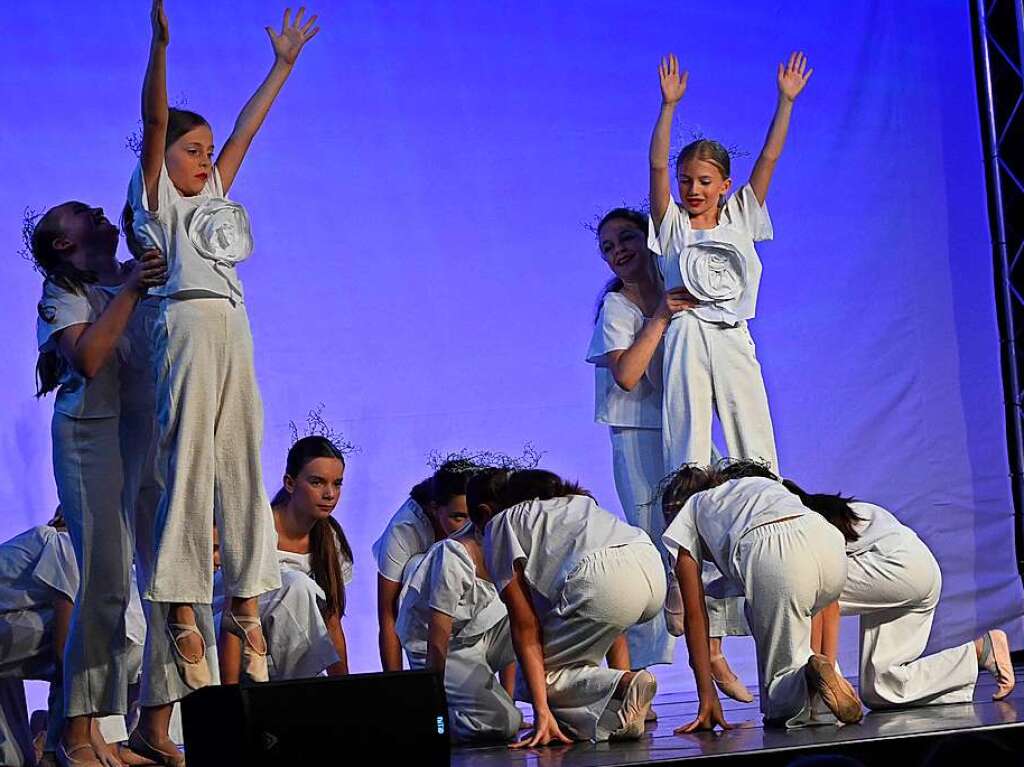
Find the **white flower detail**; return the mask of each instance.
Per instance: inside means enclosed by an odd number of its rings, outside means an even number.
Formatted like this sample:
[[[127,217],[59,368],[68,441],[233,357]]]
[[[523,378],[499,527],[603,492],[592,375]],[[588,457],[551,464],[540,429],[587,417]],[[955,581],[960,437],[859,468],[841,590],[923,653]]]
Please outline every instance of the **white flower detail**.
[[[684,258],[682,273],[685,288],[700,301],[708,302],[725,301],[738,298],[745,288],[747,276],[746,263],[742,254],[731,243],[709,240],[693,244],[688,248]]]
[[[196,250],[202,257],[221,263],[237,264],[250,256],[253,249],[253,243],[248,215],[244,207],[230,200],[218,197],[210,197],[198,206],[192,215],[188,228],[188,235]]]

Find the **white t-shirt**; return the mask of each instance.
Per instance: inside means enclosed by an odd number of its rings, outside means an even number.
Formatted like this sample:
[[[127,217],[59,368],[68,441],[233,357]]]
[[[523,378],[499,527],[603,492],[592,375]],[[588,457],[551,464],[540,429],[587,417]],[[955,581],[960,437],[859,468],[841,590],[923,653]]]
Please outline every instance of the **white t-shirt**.
[[[73,601],[78,591],[79,575],[69,533],[44,525],[29,529],[0,545],[0,613],[24,610],[38,610],[52,607],[55,595],[59,594]]]
[[[751,530],[764,524],[782,519],[802,516],[813,512],[805,507],[798,498],[777,481],[764,478],[745,478],[729,481],[715,488],[695,494],[687,502],[668,526],[663,536],[663,541],[674,562],[681,549],[686,550],[700,564],[704,558],[713,561],[724,576],[724,581],[716,581],[705,589],[709,595],[718,598],[743,595],[744,591],[743,576],[736,558],[740,539]]]
[[[514,579],[514,562],[525,559],[524,572],[527,583],[550,603],[555,603],[569,574],[584,557],[597,550],[636,543],[654,545],[642,529],[631,526],[601,507],[591,497],[576,495],[546,500],[529,501],[510,508],[494,517],[487,525],[484,543],[488,569],[499,593]]]
[[[294,571],[302,573],[312,578],[313,574],[311,559],[311,554],[307,553],[303,554],[280,550],[276,551],[280,572]],[[354,574],[352,561],[339,550],[339,559],[342,581],[346,586],[352,581]]]
[[[404,648],[411,654],[425,655],[427,649],[428,627],[431,610],[436,610],[453,618],[452,646],[468,645],[507,617],[507,611],[493,583],[477,576],[475,563],[464,545],[456,540],[446,538],[432,546],[409,579],[402,594],[396,625],[396,632]]]
[[[225,297],[238,301],[243,301],[242,284],[236,272],[236,265],[250,256],[253,248],[250,222],[245,208],[226,198],[218,171],[214,166],[201,193],[190,197],[182,196],[170,179],[165,165],[161,167],[158,183],[158,210],[150,212],[140,163],[133,172],[127,197],[133,211],[133,232],[144,245],[158,248],[164,253],[168,266],[168,279],[164,285],[149,291],[151,295],[172,296],[187,293]]]
[[[414,499],[409,497],[391,519],[379,539],[373,544],[372,549],[380,575],[389,580],[398,583],[402,582],[402,575],[408,561],[412,556],[426,552],[435,542],[434,529],[426,513]]]
[[[854,528],[859,534],[859,538],[855,541],[846,543],[846,551],[849,556],[853,556],[872,548],[881,541],[889,537],[910,534],[917,536],[912,529],[902,524],[892,513],[881,507],[874,504],[863,502],[855,502],[850,504],[851,508],[863,521],[855,524]]]
[[[120,390],[119,363],[129,355],[128,340],[123,335],[118,342],[117,355],[106,363],[90,380],[79,373],[66,361],[54,404],[55,411],[73,418],[100,418],[117,416],[120,411]],[[46,279],[38,308],[37,327],[37,344],[40,352],[51,352],[61,355],[56,336],[61,331],[74,325],[94,323],[119,291],[121,286],[108,287],[92,284],[84,285],[82,294],[66,290]]]
[[[605,358],[609,352],[629,349],[644,326],[645,319],[640,308],[619,292],[610,292],[604,296],[599,316],[595,325],[586,360],[595,365],[595,421],[616,427],[661,428],[662,374],[661,370],[662,348],[660,342],[645,373],[631,391],[626,391],[617,384]]]
[[[687,212],[673,198],[657,232],[652,220],[648,246],[661,256],[659,263],[667,289],[684,287],[702,303],[691,311],[704,321],[734,325],[754,317],[762,267],[753,243],[773,239],[773,230],[766,206],[760,204],[750,185],[746,184],[730,197],[720,213],[719,224],[711,229],[692,229]]]

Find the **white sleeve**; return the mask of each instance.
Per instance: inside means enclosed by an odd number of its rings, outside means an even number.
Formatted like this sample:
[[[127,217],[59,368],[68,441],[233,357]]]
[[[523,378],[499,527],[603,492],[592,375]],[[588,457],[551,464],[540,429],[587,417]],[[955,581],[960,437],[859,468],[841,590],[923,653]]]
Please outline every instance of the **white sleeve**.
[[[133,217],[132,230],[144,247],[155,247],[165,250],[165,231],[170,222],[170,206],[180,197],[170,180],[165,163],[161,168],[157,183],[158,206],[156,211],[150,209],[148,196],[140,162],[133,173],[129,186],[128,201],[132,209]]]
[[[701,566],[703,562],[703,552],[696,524],[694,498],[690,498],[665,530],[662,538],[664,545],[674,563],[678,558],[680,550],[687,551]]]
[[[637,313],[630,310],[625,304],[626,299],[610,292],[604,299],[598,319],[595,325],[588,351],[586,361],[593,364],[600,364],[607,353],[630,348],[639,332],[637,325]]]
[[[730,222],[745,230],[751,237],[754,242],[765,241],[773,239],[773,229],[766,205],[759,202],[752,188],[748,182],[729,198],[726,204],[726,212]]]
[[[517,532],[517,527],[521,526],[518,516],[527,510],[523,505],[505,511],[496,517],[488,524],[485,536],[485,550],[488,568],[499,595],[514,578],[514,562],[528,559],[528,540],[525,547]]]
[[[66,290],[47,280],[44,284],[43,296],[38,305],[37,330],[37,344],[40,352],[55,351],[56,347],[54,336],[60,331],[74,325],[92,323],[97,319],[98,315],[90,303],[86,295]]]
[[[429,590],[428,607],[455,618],[456,611],[466,592],[474,585],[475,572],[468,569],[466,560],[451,548],[462,544],[452,541],[446,541],[439,545],[443,548],[433,557],[429,578]]]
[[[402,582],[405,567],[411,557],[424,551],[414,528],[408,524],[400,523],[389,526],[381,537],[374,545],[373,549],[376,559],[379,574],[385,578],[394,582]]]
[[[654,218],[650,217],[648,237],[648,248],[656,254],[667,257],[677,254],[682,250],[684,240],[685,218],[686,214],[682,211],[678,203],[670,196],[669,205],[659,227],[655,227]]]
[[[67,533],[59,531],[49,536],[33,571],[33,578],[67,597],[74,602],[79,586],[79,572],[70,537]]]

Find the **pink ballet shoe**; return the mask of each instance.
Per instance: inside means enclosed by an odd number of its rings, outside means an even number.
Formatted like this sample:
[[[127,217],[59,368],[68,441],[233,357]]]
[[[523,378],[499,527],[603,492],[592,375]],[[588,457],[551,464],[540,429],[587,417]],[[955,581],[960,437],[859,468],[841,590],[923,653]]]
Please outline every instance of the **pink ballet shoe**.
[[[248,635],[251,630],[258,629],[262,636],[262,625],[259,617],[243,616],[237,616],[229,610],[226,614],[229,622],[222,625],[227,631],[240,639],[242,646],[242,674],[248,677],[252,682],[264,682],[269,681],[267,649],[259,650]],[[264,636],[264,646],[266,641]]]
[[[161,750],[149,743],[142,735],[137,727],[131,734],[126,744],[122,748],[133,754],[148,760],[149,764],[161,765],[163,767],[186,767],[185,755],[175,748],[173,752]]]
[[[174,660],[180,674],[188,687],[194,690],[210,685],[212,681],[211,673],[206,660],[206,647],[205,640],[195,624],[170,623],[166,624],[167,630],[174,652]],[[184,655],[177,642],[191,634],[197,634],[203,647],[199,660],[193,661]]]
[[[645,729],[645,722],[657,689],[656,678],[645,669],[634,673],[624,694],[621,707],[618,713],[622,726],[610,735],[610,740],[637,740],[643,736]]]
[[[57,764],[61,767],[103,767],[103,766],[91,744],[87,743],[80,744],[68,750],[62,742],[58,745],[55,755]],[[75,754],[81,755],[76,758]]]
[[[997,690],[992,696],[993,700],[1003,700],[1012,692],[1015,686],[1015,674],[1011,659],[1007,636],[1003,630],[989,630],[982,638],[983,646],[979,666],[994,676],[997,683]]]
[[[730,698],[739,702],[748,703],[753,702],[753,696],[749,690],[734,672],[730,670],[731,678],[719,678],[712,670],[712,678],[714,683],[718,690]],[[713,665],[716,661],[725,662],[724,655],[715,655],[710,658]]]
[[[856,692],[846,679],[837,672],[833,663],[825,655],[813,655],[808,661],[804,672],[809,688],[818,692],[823,702],[839,721],[848,724],[859,722],[863,716],[862,704]]]

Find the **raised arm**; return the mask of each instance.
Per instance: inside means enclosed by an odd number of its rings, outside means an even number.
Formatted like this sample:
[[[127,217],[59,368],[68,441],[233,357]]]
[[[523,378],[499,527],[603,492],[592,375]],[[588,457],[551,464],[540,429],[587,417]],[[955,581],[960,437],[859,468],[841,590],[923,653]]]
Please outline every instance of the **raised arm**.
[[[618,386],[627,391],[631,391],[643,377],[658,346],[674,314],[694,307],[697,303],[683,287],[665,292],[654,316],[646,321],[641,331],[628,349],[611,351],[606,356],[607,364]]]
[[[319,32],[319,27],[313,27],[318,16],[314,15],[302,26],[305,8],[301,6],[292,21],[290,8],[285,10],[281,31],[277,33],[269,26],[265,28],[271,41],[275,57],[271,70],[241,111],[236,121],[232,132],[217,159],[216,164],[225,194],[230,188],[250,145],[292,69],[303,46]]]
[[[146,190],[148,208],[152,213],[158,209],[158,181],[163,164],[168,118],[166,82],[166,50],[169,43],[169,28],[162,0],[153,0],[151,11],[152,35],[148,62],[143,85],[142,100],[142,113],[143,133],[141,155],[142,172]]]
[[[535,719],[533,732],[525,739],[512,744],[512,748],[541,746],[553,741],[572,743],[571,739],[562,733],[548,705],[546,691],[546,677],[543,653],[543,642],[540,622],[533,608],[521,564],[516,562],[514,579],[502,591],[500,595],[508,610],[512,640],[518,660],[531,695]]]
[[[688,72],[680,73],[678,59],[674,54],[668,54],[659,64],[659,74],[662,97],[661,109],[652,136],[650,150],[650,207],[655,226],[659,228],[671,202],[671,176],[668,165],[671,140],[671,128],[676,106],[684,94],[687,86]]]
[[[62,354],[75,370],[86,378],[93,378],[113,355],[130,319],[136,305],[149,288],[162,284],[166,281],[166,263],[159,251],[151,250],[143,254],[141,260],[134,263],[132,272],[121,289],[93,323],[71,325],[60,332],[57,342]]]
[[[398,608],[398,602],[402,584],[388,579],[378,573],[378,612],[379,634],[379,649],[382,667],[383,671],[402,671],[402,651],[401,644],[396,631],[396,623]]]
[[[698,730],[713,730],[716,725],[726,729],[732,728],[725,719],[711,673],[708,620],[700,565],[687,550],[680,548],[675,570],[680,586],[684,607],[685,634],[690,664],[694,674],[699,698],[698,718],[676,730],[677,735]]]
[[[794,101],[803,89],[813,72],[813,69],[807,69],[807,57],[801,52],[793,52],[785,66],[780,63],[777,70],[778,99],[774,115],[763,147],[755,163],[749,182],[759,202],[763,206],[778,159],[781,155],[787,135]]]

